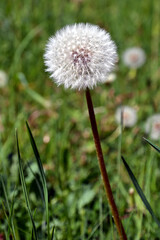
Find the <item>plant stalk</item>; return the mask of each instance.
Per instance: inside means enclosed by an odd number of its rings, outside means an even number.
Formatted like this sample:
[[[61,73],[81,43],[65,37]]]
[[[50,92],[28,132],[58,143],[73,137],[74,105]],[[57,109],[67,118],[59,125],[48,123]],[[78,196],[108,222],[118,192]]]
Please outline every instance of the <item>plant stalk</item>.
[[[90,120],[92,129],[93,136],[96,148],[99,164],[100,169],[103,180],[106,193],[107,197],[112,213],[114,220],[119,236],[121,240],[127,240],[127,236],[126,235],[120,218],[117,207],[114,200],[110,184],[108,176],[105,165],[103,154],[100,142],[100,140],[98,132],[96,120],[94,112],[93,105],[89,89],[87,89],[86,92],[86,97],[89,115]]]

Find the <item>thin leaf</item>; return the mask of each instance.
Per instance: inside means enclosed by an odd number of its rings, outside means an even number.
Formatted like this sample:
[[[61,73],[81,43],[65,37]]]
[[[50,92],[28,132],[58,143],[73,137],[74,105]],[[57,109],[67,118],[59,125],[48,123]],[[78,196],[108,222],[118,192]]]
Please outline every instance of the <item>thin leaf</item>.
[[[23,74],[25,73],[20,72],[19,74],[18,72],[18,77],[20,81],[24,87],[25,92],[33,99],[38,103],[44,107],[46,108],[50,107],[51,104],[50,101],[47,100],[43,97],[37,92],[30,88],[27,80],[25,75]]]
[[[32,233],[31,240],[34,240],[34,236],[33,227],[32,229]]]
[[[40,157],[37,147],[32,134],[29,126],[27,122],[26,123],[26,124],[29,136],[33,150],[37,161],[38,167],[40,172],[40,176],[41,178],[42,184],[46,185],[46,181],[44,172]]]
[[[17,145],[18,157],[19,169],[21,182],[23,191],[25,198],[26,203],[29,214],[32,224],[34,235],[36,240],[38,240],[37,233],[35,225],[33,218],[31,209],[30,205],[29,198],[26,186],[24,175],[23,171],[21,158],[20,154],[19,145],[17,131],[16,134],[16,139]]]
[[[160,148],[152,143],[152,142],[147,139],[143,137],[144,140],[148,143],[156,150],[160,153]]]
[[[33,171],[30,165],[29,164],[28,162],[27,164],[28,166],[35,179],[37,186],[39,190],[39,192],[41,196],[42,201],[43,201],[45,207],[45,201],[43,193],[40,182],[39,181],[39,180],[36,175]]]
[[[41,105],[46,108],[50,107],[51,103],[47,100],[45,99],[39,94],[35,91],[31,89],[28,87],[26,87],[25,90],[30,97],[31,97],[37,102]]]
[[[156,216],[155,215],[151,207],[144,194],[135,177],[130,168],[125,160],[123,156],[120,158],[122,158],[124,165],[134,185],[139,195],[145,206],[151,215],[152,217],[155,221],[160,228],[160,223]]]
[[[6,233],[7,236],[11,234],[9,233],[12,232],[12,227],[10,223],[10,220],[7,214],[4,203],[2,200],[2,206],[5,217],[6,220],[8,224],[8,233]],[[8,239],[8,238],[7,237],[7,239]]]
[[[36,158],[37,163],[39,170],[40,174],[40,178],[42,183],[43,190],[45,202],[46,216],[47,224],[48,240],[50,239],[49,221],[49,217],[48,202],[48,193],[46,180],[44,171],[40,157],[36,144],[31,131],[29,126],[27,122],[26,123],[26,124],[30,140],[34,154]]]
[[[54,240],[55,232],[55,227],[53,225],[51,233],[51,240]]]
[[[9,215],[11,211],[10,209],[9,202],[6,189],[5,186],[2,176],[1,177],[2,188],[4,193],[4,194],[6,202],[6,204],[8,209]]]
[[[87,240],[91,240],[89,239],[93,238],[93,236],[100,226],[104,221],[108,215],[107,213],[107,215],[103,217],[101,221],[98,222],[95,226],[87,239]]]
[[[9,200],[7,194],[7,193],[4,182],[2,176],[1,177],[1,181],[4,194],[7,206],[8,212],[9,212],[9,216],[8,221],[9,225],[11,225],[11,228],[10,226],[13,235],[13,238],[16,240],[15,227],[14,228],[13,215],[13,203],[10,209]]]

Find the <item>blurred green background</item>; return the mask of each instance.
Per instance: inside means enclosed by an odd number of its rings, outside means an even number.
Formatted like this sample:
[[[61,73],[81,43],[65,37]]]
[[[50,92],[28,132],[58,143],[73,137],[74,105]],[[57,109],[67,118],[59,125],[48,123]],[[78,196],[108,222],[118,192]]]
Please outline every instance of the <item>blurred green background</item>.
[[[17,239],[29,239],[31,226],[27,212],[19,177],[17,155],[15,139],[15,128],[18,129],[21,153],[24,161],[25,176],[33,211],[36,209],[35,219],[39,233],[39,239],[44,239],[42,221],[44,210],[39,192],[33,175],[27,166],[27,161],[36,175],[37,169],[24,122],[29,122],[43,162],[47,180],[49,193],[50,219],[56,227],[56,235],[58,240],[67,239],[81,240],[98,239],[119,239],[112,221],[99,171],[95,149],[89,122],[84,91],[80,92],[59,88],[49,79],[49,75],[45,71],[43,56],[46,42],[50,36],[63,26],[77,22],[87,22],[98,25],[109,31],[118,48],[119,60],[116,72],[117,77],[113,83],[101,85],[94,89],[92,93],[96,116],[107,167],[115,199],[127,233],[128,239],[159,239],[160,231],[141,202],[136,192],[130,195],[129,190],[133,186],[121,162],[120,157],[122,152],[132,169],[156,215],[160,218],[160,159],[157,153],[142,141],[142,137],[146,136],[144,130],[146,119],[153,114],[160,112],[160,96],[159,92],[160,74],[160,0],[100,0],[96,1],[86,0],[31,0],[0,0],[0,69],[6,72],[8,76],[8,83],[5,87],[0,89],[0,172],[4,179],[8,196],[11,202],[14,194],[14,220],[17,227]],[[115,110],[120,104],[132,106],[137,109],[138,121],[134,127],[123,130],[122,136],[119,135],[119,127],[115,120]],[[139,46],[146,52],[147,60],[143,67],[135,71],[128,69],[122,62],[122,54],[128,47]],[[0,187],[0,234],[7,234],[7,222],[4,210],[5,201],[2,187]]]

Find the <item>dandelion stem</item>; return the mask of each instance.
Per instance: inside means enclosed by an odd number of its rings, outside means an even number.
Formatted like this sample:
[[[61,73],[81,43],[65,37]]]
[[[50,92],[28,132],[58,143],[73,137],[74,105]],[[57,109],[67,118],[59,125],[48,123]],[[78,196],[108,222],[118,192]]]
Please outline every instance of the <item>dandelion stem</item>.
[[[90,121],[91,123],[92,131],[96,148],[99,164],[100,169],[103,180],[106,193],[107,197],[112,213],[117,229],[119,236],[121,240],[127,240],[127,236],[126,235],[120,218],[117,207],[114,200],[110,184],[108,176],[105,165],[103,154],[100,142],[100,140],[98,132],[97,125],[94,112],[93,105],[89,89],[87,89],[86,92],[86,96],[88,109]]]

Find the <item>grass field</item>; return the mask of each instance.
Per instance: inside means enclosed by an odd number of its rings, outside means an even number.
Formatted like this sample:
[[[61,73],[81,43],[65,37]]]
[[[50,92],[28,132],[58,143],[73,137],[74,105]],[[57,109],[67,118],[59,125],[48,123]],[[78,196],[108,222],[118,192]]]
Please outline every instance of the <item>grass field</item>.
[[[16,240],[26,240],[31,239],[32,226],[28,213],[19,174],[15,132],[16,128],[18,132],[20,149],[24,167],[24,173],[32,211],[38,234],[38,239],[47,239],[45,233],[45,209],[42,199],[41,185],[36,185],[39,180],[38,169],[26,128],[25,121],[29,123],[39,151],[45,172],[49,196],[49,215],[51,228],[55,226],[54,240],[103,240],[118,239],[116,230],[112,220],[98,166],[96,153],[89,121],[84,91],[79,92],[58,87],[49,79],[49,75],[45,71],[43,56],[46,42],[50,36],[63,26],[77,22],[87,22],[98,25],[109,31],[118,48],[119,60],[116,72],[117,77],[113,83],[100,85],[91,92],[93,99],[99,131],[107,168],[113,191],[128,239],[135,240],[160,239],[160,230],[144,206],[135,190],[131,193],[132,183],[121,160],[122,153],[135,175],[154,211],[156,216],[160,219],[160,155],[142,140],[143,136],[149,138],[145,133],[145,125],[147,118],[156,113],[160,113],[160,4],[159,0],[132,1],[122,0],[100,0],[96,1],[86,0],[61,0],[22,0],[0,0],[0,69],[8,73],[8,84],[0,90],[0,173],[5,185],[9,203],[13,212],[13,223],[15,227]],[[138,119],[136,125],[131,128],[124,128],[120,135],[120,128],[115,120],[115,111],[119,105],[128,105],[137,109]],[[127,48],[135,46],[143,48],[146,54],[146,62],[140,69],[133,70],[124,65],[122,61],[122,54]],[[1,184],[0,187],[0,236],[4,239],[15,239],[8,237],[12,234],[9,227],[7,204]],[[152,141],[160,147],[160,141]]]

